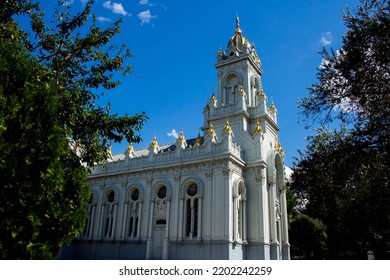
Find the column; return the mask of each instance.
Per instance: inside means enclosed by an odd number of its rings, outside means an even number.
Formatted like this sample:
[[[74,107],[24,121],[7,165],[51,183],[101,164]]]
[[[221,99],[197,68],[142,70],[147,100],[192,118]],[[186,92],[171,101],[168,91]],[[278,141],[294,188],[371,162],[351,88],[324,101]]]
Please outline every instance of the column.
[[[90,229],[89,233],[88,238],[92,238],[93,236],[94,229],[95,213],[96,206],[94,205],[90,206],[92,207],[92,212],[91,216]]]
[[[178,215],[179,219],[178,232],[178,240],[181,241],[183,240],[183,208],[184,198],[182,197],[180,197],[179,206],[179,211]]]
[[[102,204],[101,209],[100,222],[99,229],[98,238],[102,238],[103,232],[104,217],[105,209],[105,204]]]
[[[140,238],[141,224],[141,220],[142,210],[143,202],[141,202],[139,203],[138,214],[138,221],[137,228],[136,239],[139,240]]]
[[[114,207],[113,212],[113,216],[111,220],[112,220],[112,229],[110,238],[115,238],[116,221],[117,212],[118,204],[114,204],[113,207]]]
[[[237,197],[238,196],[234,195],[233,200],[233,241],[237,241],[238,239],[238,212]]]
[[[246,219],[246,200],[245,198],[242,202],[242,235],[243,243],[246,244],[247,244],[247,236]]]
[[[149,216],[148,227],[147,243],[146,250],[146,259],[151,259],[152,247],[152,235],[153,223],[154,201],[151,201],[150,204]]]
[[[214,198],[213,194],[213,190],[212,186],[213,186],[212,180],[213,176],[212,165],[207,163],[206,168],[206,173],[205,171],[206,179],[206,185],[204,191],[204,196],[208,198],[205,201],[205,209],[206,213],[210,213],[209,215],[205,215],[205,220],[204,222],[205,228],[203,229],[205,238],[209,240],[212,238],[212,233],[213,233],[212,229],[213,217],[212,215],[213,211]]]
[[[223,231],[222,236],[227,238],[228,241],[233,241],[234,239],[234,217],[236,210],[233,206],[231,200],[231,199],[233,195],[232,184],[231,185],[232,179],[232,174],[231,169],[229,163],[225,164],[224,165],[223,178],[224,182],[222,191],[224,195],[223,198],[223,203],[225,203],[226,208],[222,210],[226,211],[225,212],[223,218],[226,223]],[[233,227],[232,225],[233,222]]]
[[[276,234],[277,234],[276,221],[275,201],[276,195],[276,188],[275,175],[270,181],[270,195],[269,199],[270,217],[270,223],[271,243],[271,259],[279,259],[279,254],[277,237]]]
[[[165,236],[163,246],[163,259],[166,260],[168,259],[168,252],[169,234],[170,216],[170,200],[168,200],[167,203],[167,212],[166,221]]]
[[[198,233],[197,240],[201,240],[202,238],[202,198],[198,198]]]
[[[290,258],[290,248],[288,234],[288,218],[287,207],[286,192],[286,188],[283,188],[281,195],[282,213],[282,233],[283,231],[282,238],[282,259],[285,260],[289,260]]]
[[[194,205],[195,199],[190,199],[190,209],[191,213],[190,224],[191,222],[190,227],[190,238],[192,241],[194,230]]]
[[[126,202],[124,206],[124,212],[122,224],[122,230],[121,239],[125,239],[126,237],[126,230],[127,226],[128,222],[127,224],[128,207],[128,202]]]

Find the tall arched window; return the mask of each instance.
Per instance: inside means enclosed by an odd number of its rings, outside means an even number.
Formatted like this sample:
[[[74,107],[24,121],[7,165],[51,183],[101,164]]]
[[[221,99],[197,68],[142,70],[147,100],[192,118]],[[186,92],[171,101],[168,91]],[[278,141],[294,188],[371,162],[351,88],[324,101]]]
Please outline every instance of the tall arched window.
[[[89,200],[86,205],[86,210],[87,216],[84,230],[82,234],[82,237],[85,238],[92,238],[93,236],[93,232],[95,216],[96,208],[96,200],[97,195],[93,192],[92,192]]]
[[[109,238],[112,236],[113,230],[113,219],[114,221],[113,212],[113,205],[115,194],[116,193],[112,190],[111,190],[108,195],[107,198],[107,213],[105,219],[104,233],[104,237]]]
[[[106,192],[104,198],[101,208],[101,212],[100,233],[100,237],[110,239],[108,238],[113,238],[115,235],[115,229],[117,209],[118,199],[118,195],[113,188],[109,188]]]
[[[238,91],[239,79],[237,74],[233,72],[227,75],[224,80],[223,85],[224,92],[222,96],[222,103],[226,105],[233,104],[235,103],[236,94]]]
[[[227,81],[228,91],[227,104],[234,104],[235,102],[236,94],[238,91],[238,80],[236,75],[232,74],[228,77]]]
[[[137,188],[133,188],[135,189],[132,189],[130,194],[129,213],[128,228],[127,232],[127,236],[131,238],[135,238],[138,237],[139,233],[140,207],[139,199],[140,195],[139,189]]]
[[[188,240],[194,240],[192,239],[200,240],[202,237],[202,209],[203,189],[203,185],[201,181],[194,177],[192,177],[184,181],[180,190],[179,213],[179,225],[178,236],[179,240],[187,239]]]
[[[241,243],[246,241],[246,192],[244,182],[240,181],[234,190],[233,197],[233,205],[234,209],[233,220],[233,237],[234,241]]]
[[[185,238],[190,240],[195,239],[200,240],[202,233],[201,229],[202,221],[202,187],[201,183],[198,179],[194,178],[190,178],[184,182],[183,186],[181,191],[180,210],[181,215],[179,228],[182,228],[179,231],[179,239]]]
[[[197,197],[196,196],[198,193],[198,187],[196,183],[192,183],[187,187],[186,194],[186,215],[185,236],[190,238],[191,239],[198,236],[198,221],[199,201]]]

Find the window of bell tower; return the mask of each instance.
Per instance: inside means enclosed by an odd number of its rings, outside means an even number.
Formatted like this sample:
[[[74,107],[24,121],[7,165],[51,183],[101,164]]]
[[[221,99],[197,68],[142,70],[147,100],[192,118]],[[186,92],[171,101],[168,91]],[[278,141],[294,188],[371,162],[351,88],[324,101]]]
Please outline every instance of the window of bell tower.
[[[232,104],[234,104],[236,99],[236,95],[238,91],[238,78],[237,74],[233,73],[232,73],[228,75],[225,80],[225,84],[224,89],[225,87],[225,93],[223,97],[223,103],[227,105]]]

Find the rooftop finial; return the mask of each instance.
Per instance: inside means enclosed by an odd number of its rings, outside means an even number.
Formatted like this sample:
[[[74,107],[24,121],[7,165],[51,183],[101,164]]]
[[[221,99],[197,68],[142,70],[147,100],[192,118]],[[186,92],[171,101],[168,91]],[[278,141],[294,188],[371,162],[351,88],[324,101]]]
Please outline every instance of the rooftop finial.
[[[240,23],[239,17],[237,11],[236,13],[236,34],[241,34]]]
[[[223,129],[223,132],[227,132],[225,133],[230,134],[233,136],[234,136],[233,133],[233,132],[228,120],[228,115],[226,115],[226,121],[225,125]]]

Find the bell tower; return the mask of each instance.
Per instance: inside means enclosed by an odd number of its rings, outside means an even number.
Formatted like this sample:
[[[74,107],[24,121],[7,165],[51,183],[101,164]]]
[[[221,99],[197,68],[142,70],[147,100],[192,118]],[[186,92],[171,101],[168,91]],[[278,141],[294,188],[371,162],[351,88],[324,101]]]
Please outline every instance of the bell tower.
[[[225,53],[221,48],[217,54],[217,62],[215,66],[218,71],[218,96],[217,98],[221,106],[226,106],[233,105],[242,101],[239,95],[244,95],[245,107],[247,106],[252,107],[257,105],[257,95],[262,91],[261,76],[263,72],[261,69],[261,63],[256,51],[254,44],[250,44],[247,38],[242,33],[240,25],[240,21],[238,17],[236,17],[236,27],[234,35],[230,38]]]
[[[240,20],[237,15],[234,34],[229,40],[225,50],[220,48],[216,56],[217,61],[215,65],[217,72],[217,93],[210,98],[204,110],[204,124],[202,128],[206,135],[211,121],[219,137],[219,131],[222,131],[226,121],[226,117],[229,117],[230,124],[236,135],[234,140],[238,145],[247,147],[253,138],[254,131],[261,127],[264,133],[270,132],[269,136],[272,140],[279,130],[277,123],[277,110],[273,103],[268,107],[267,102],[267,98],[263,89],[262,80],[263,71],[261,68],[261,62],[256,50],[254,43],[250,43],[246,36],[244,36],[240,25]]]

